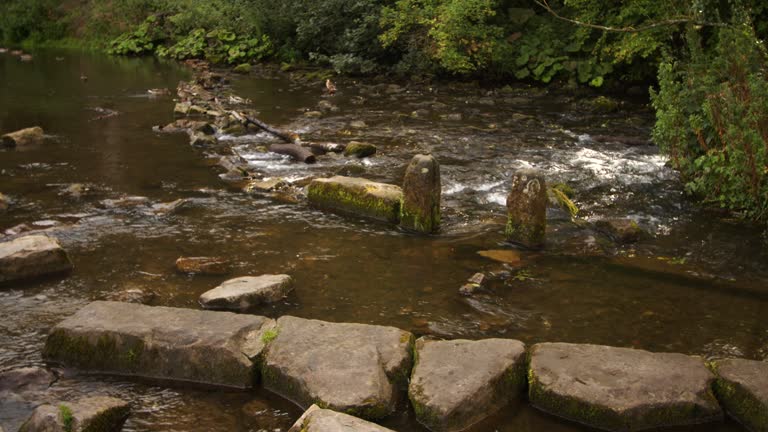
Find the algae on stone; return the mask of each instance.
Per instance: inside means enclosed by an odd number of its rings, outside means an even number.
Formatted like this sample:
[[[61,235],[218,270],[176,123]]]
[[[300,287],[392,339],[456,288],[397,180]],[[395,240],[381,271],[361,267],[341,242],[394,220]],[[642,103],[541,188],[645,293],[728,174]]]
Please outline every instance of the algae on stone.
[[[711,366],[717,377],[714,387],[714,393],[728,414],[753,432],[768,432],[768,362],[739,359],[727,359],[714,362]]]
[[[411,161],[406,171],[403,186],[403,200],[400,211],[400,224],[403,228],[425,233],[431,233],[439,230],[441,219],[441,188],[440,167],[436,159],[430,155],[417,155]]]
[[[403,196],[402,189],[397,186],[369,181],[364,179],[339,176],[335,176],[327,179],[315,179],[309,184],[307,193],[309,202],[313,205],[320,208],[397,224],[400,216],[400,204]]]

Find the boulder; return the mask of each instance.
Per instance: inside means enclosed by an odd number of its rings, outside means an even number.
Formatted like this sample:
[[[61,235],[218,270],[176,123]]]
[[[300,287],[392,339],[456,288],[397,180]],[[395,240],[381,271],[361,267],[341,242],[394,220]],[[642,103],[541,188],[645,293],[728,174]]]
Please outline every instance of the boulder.
[[[768,432],[768,362],[739,359],[727,359],[714,362],[712,367],[717,376],[714,388],[715,395],[729,415],[745,426],[749,431],[760,432]]]
[[[412,362],[413,337],[411,333],[396,328],[362,324],[334,323],[285,316],[278,319],[276,336],[269,346],[263,362],[263,377],[264,387],[306,408],[314,404],[367,419],[376,419],[384,417],[394,411],[399,390],[405,389]]]
[[[252,70],[252,65],[247,63],[243,63],[235,67],[233,70],[234,73],[243,74],[249,74]]]
[[[67,254],[56,239],[43,235],[29,235],[9,241],[0,243],[0,282],[23,279],[70,271],[74,267]]]
[[[28,367],[24,368],[10,370],[0,373],[0,399],[5,399],[5,394],[22,394],[32,392],[46,391],[52,383],[56,381],[56,375],[45,369],[38,367]]]
[[[51,405],[42,405],[35,409],[32,415],[21,427],[19,432],[117,432],[121,430],[124,423],[130,413],[130,404],[120,399],[104,396],[96,396],[83,398],[71,403],[61,403],[57,406]]]
[[[625,244],[638,242],[645,233],[634,220],[625,218],[611,218],[597,221],[595,225],[597,229],[605,233],[615,241],[618,243]]]
[[[363,158],[367,157],[372,156],[378,151],[375,145],[368,143],[355,141],[351,141],[344,147],[343,154],[348,157],[354,156],[359,158]]]
[[[437,341],[420,338],[416,343],[416,362],[409,387],[409,396],[418,421],[434,431],[460,431],[487,417],[523,393],[525,387],[526,363],[524,343],[509,339],[490,339],[477,341],[461,340]]]
[[[13,147],[38,144],[44,140],[44,132],[42,128],[38,127],[31,127],[14,132],[2,135],[1,140],[4,147]]]
[[[546,226],[546,209],[548,200],[546,182],[541,174],[533,170],[522,170],[515,173],[512,178],[511,189],[508,195],[506,204],[508,213],[505,233],[508,241],[518,243],[530,248],[538,248],[543,246],[545,240]]]
[[[400,204],[403,196],[402,189],[397,186],[374,182],[359,178],[336,176],[326,179],[314,179],[308,187],[308,201],[316,207],[393,223],[399,222]]]
[[[340,413],[327,409],[321,409],[316,405],[312,405],[296,422],[287,432],[393,432],[391,430],[378,425],[347,414]]]
[[[401,205],[400,226],[407,229],[425,233],[431,233],[439,230],[441,215],[440,209],[441,199],[441,190],[440,167],[436,159],[430,155],[416,155],[412,160],[406,170],[403,186],[403,201]]]
[[[47,339],[43,354],[46,360],[83,370],[118,375],[197,383],[236,388],[252,388],[258,377],[254,362],[264,348],[263,335],[276,324],[273,320],[260,316],[164,307],[155,307],[121,302],[97,301],[91,303],[53,328]]]
[[[209,275],[225,275],[229,273],[231,269],[231,266],[229,261],[225,259],[216,257],[181,257],[176,260],[175,264],[177,271],[183,273]]]
[[[697,424],[722,419],[722,412],[710,389],[715,379],[700,358],[674,353],[653,353],[641,350],[593,345],[584,345],[561,343],[544,343],[533,346],[530,353],[529,380],[529,399],[535,407],[552,414],[597,428],[612,431],[633,431],[681,425]]]
[[[293,290],[293,279],[288,275],[264,275],[256,277],[240,277],[226,281],[219,286],[201,295],[199,301],[202,307],[206,309],[219,309],[241,311],[245,311],[255,306],[266,303],[271,303],[281,300]]]

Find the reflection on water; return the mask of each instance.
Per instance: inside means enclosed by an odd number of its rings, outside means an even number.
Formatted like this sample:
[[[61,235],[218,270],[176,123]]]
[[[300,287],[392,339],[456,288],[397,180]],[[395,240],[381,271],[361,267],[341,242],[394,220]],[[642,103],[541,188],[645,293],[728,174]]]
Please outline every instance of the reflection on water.
[[[387,85],[340,80],[338,95],[324,98],[321,84],[293,82],[284,77],[237,80],[235,90],[251,101],[264,120],[318,141],[366,140],[379,146],[377,157],[363,161],[328,155],[314,165],[298,165],[260,149],[270,138],[262,135],[233,138],[236,150],[263,176],[292,180],[341,171],[398,184],[412,154],[431,151],[442,163],[445,228],[440,236],[422,237],[404,234],[393,227],[321,213],[301,204],[286,204],[229,190],[185,136],[155,135],[150,127],[172,121],[172,98],[146,98],[147,88],[174,87],[186,74],[173,65],[150,60],[120,59],[71,52],[39,53],[31,64],[0,54],[0,132],[40,124],[53,138],[36,149],[0,150],[0,191],[14,198],[13,210],[0,214],[0,232],[20,224],[49,228],[69,250],[77,270],[69,277],[16,284],[0,288],[0,370],[42,364],[40,353],[48,328],[89,301],[136,287],[156,294],[151,304],[196,308],[198,295],[224,281],[224,277],[193,277],[174,273],[173,261],[181,255],[220,255],[235,262],[234,276],[289,272],[296,279],[296,290],[286,302],[254,311],[272,317],[288,314],[332,321],[349,321],[398,326],[418,334],[450,338],[509,337],[532,343],[540,341],[588,342],[703,355],[707,357],[738,356],[761,359],[768,357],[768,332],[764,318],[768,296],[767,256],[757,228],[713,216],[684,201],[677,179],[655,148],[593,142],[588,135],[648,135],[652,119],[646,107],[628,101],[628,112],[607,115],[584,112],[572,96],[522,88],[498,92],[471,86],[419,86],[392,93]],[[299,408],[265,391],[252,394],[176,388],[66,373],[44,397],[52,400],[99,392],[133,400],[135,411],[126,428],[132,431],[204,430],[285,431],[300,414]],[[565,182],[573,187],[585,221],[607,216],[632,217],[655,236],[632,247],[618,247],[583,225],[572,224],[562,210],[550,209],[549,245],[545,252],[521,252],[519,264],[500,263],[477,253],[484,250],[510,248],[502,242],[506,185],[513,170],[527,167],[545,169],[551,182]],[[510,407],[474,431],[583,431],[523,405]],[[492,276],[488,292],[471,298],[458,296],[458,288],[478,270]],[[0,425],[13,431],[31,410],[29,402],[0,407]],[[385,424],[399,431],[421,431],[406,409]],[[152,211],[152,204],[187,198],[190,204],[170,215]],[[337,106],[318,119],[307,119],[302,112],[317,109],[321,100]],[[148,201],[117,207],[113,201],[126,196],[145,196]],[[699,431],[733,431],[739,428],[727,423],[695,428]],[[98,108],[116,111],[118,115],[98,120]],[[366,127],[351,127],[354,120],[364,120]]]

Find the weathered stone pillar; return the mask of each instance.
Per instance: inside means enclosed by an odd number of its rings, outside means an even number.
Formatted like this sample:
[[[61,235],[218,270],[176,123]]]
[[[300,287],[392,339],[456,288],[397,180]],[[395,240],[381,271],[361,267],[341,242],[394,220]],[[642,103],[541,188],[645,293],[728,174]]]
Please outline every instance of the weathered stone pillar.
[[[546,209],[548,200],[545,180],[540,172],[533,170],[522,170],[515,173],[512,179],[510,192],[507,199],[508,218],[505,233],[508,241],[519,243],[530,248],[539,248],[544,245],[546,228]]]
[[[432,155],[416,155],[412,160],[407,168],[403,185],[403,202],[401,206],[400,226],[406,229],[427,233],[435,232],[439,229],[440,223],[441,185],[439,163]]]

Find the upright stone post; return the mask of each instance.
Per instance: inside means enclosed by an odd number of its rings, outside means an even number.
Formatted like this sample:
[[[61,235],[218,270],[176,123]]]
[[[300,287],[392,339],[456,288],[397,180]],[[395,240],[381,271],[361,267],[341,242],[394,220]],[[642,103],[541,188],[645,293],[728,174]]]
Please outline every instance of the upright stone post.
[[[412,160],[407,168],[403,185],[403,201],[401,207],[400,226],[406,229],[426,233],[436,232],[439,228],[440,224],[441,184],[439,163],[432,155],[416,155]]]
[[[522,170],[515,173],[512,178],[511,189],[507,198],[507,204],[508,218],[505,233],[508,241],[514,242],[530,248],[539,248],[544,245],[546,228],[546,210],[548,199],[545,178],[536,170]]]

